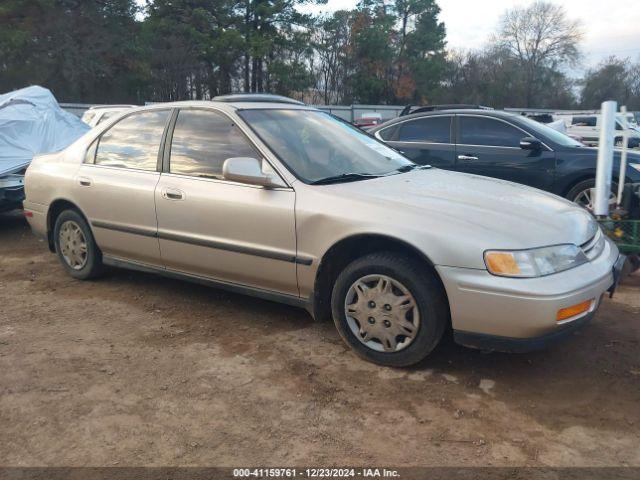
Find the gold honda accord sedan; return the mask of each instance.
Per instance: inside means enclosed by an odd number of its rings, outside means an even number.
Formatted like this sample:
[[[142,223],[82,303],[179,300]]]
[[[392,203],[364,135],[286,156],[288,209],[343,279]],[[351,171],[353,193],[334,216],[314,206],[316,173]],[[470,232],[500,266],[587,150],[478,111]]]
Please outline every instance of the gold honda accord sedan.
[[[26,174],[24,210],[34,233],[44,238],[70,276],[83,280],[99,277],[105,265],[148,271],[204,283],[306,308],[317,319],[332,318],[342,338],[362,357],[382,365],[407,366],[425,358],[450,328],[457,343],[478,348],[516,352],[534,349],[567,335],[591,319],[605,292],[614,288],[623,258],[587,211],[554,195],[509,182],[420,166],[360,130],[322,111],[299,104],[224,99],[220,101],[179,102],[132,109],[96,127],[64,151],[34,158]]]

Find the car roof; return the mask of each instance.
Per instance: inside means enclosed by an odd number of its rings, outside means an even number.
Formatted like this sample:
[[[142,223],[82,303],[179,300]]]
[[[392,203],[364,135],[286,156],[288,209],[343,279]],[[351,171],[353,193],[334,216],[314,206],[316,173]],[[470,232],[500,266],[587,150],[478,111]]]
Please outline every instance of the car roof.
[[[214,101],[229,103],[247,102],[270,103],[282,103],[300,105],[304,105],[304,103],[294,99],[280,95],[265,93],[237,93],[233,94],[221,95],[211,98]]]
[[[465,109],[457,109],[434,110],[434,111],[418,112],[414,114],[407,115],[401,118],[405,118],[413,116],[419,117],[420,116],[431,116],[445,114],[477,114],[485,116],[491,116],[509,118],[521,116],[514,113],[500,110],[467,108]]]
[[[236,102],[208,100],[189,100],[185,101],[181,101],[161,103],[153,103],[139,109],[140,110],[165,107],[176,108],[194,107],[209,108],[214,107],[225,112],[252,109],[278,109],[301,110],[318,110],[315,108],[307,105],[281,102],[270,102],[260,101],[254,102],[240,101]]]
[[[391,125],[413,119],[428,117],[448,115],[461,115],[470,114],[488,117],[508,119],[518,118],[522,116],[512,113],[498,110],[478,109],[451,109],[449,110],[439,110],[413,113],[405,116],[397,117],[375,127],[371,131],[377,131]]]
[[[99,110],[118,109],[118,110],[122,109],[126,109],[138,107],[137,105],[120,105],[114,104],[116,105],[102,105],[90,106],[88,110],[94,111]]]

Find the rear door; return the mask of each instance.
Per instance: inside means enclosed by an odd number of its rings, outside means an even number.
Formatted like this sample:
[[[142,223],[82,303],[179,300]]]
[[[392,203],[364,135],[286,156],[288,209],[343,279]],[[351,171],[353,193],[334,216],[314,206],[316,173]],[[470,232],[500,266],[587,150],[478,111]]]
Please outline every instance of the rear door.
[[[467,114],[461,114],[457,116],[458,129],[456,150],[457,170],[464,172],[503,179],[549,191],[553,188],[555,169],[555,153],[549,148],[545,146],[540,150],[525,150],[520,147],[520,140],[525,137],[534,135],[511,123],[501,119],[487,116]]]
[[[168,136],[164,167],[156,192],[158,228],[162,258],[168,269],[237,285],[297,296],[295,214],[295,192],[290,188],[268,188],[223,180],[222,170],[225,159],[236,157],[251,157],[263,160],[263,169],[270,169],[270,165],[234,122],[224,114],[212,109],[193,108],[180,110],[175,120],[175,126]]]
[[[160,147],[172,109],[161,109],[133,113],[123,118],[103,133],[90,147],[75,179],[76,197],[81,208],[89,220],[97,243],[105,255],[152,265],[161,265],[158,241],[155,202],[155,189],[160,177],[158,165]]]
[[[376,136],[398,150],[402,151],[405,156],[415,162],[422,165],[430,165],[445,169],[455,169],[455,147],[452,141],[452,115],[434,115],[410,119],[399,122],[377,132]]]

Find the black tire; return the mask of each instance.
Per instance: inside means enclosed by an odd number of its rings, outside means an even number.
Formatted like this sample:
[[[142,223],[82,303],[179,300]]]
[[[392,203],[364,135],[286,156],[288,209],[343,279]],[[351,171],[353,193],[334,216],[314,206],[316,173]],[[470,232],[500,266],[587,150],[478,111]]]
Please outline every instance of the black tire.
[[[445,292],[435,273],[430,272],[421,262],[415,262],[405,256],[389,252],[381,252],[367,255],[352,262],[339,275],[334,286],[331,299],[332,313],[334,322],[341,337],[362,358],[381,365],[396,367],[403,367],[415,364],[424,359],[438,344],[449,321],[449,310]],[[345,309],[345,303],[349,290],[354,283],[367,275],[384,275],[401,283],[412,295],[418,308],[420,319],[418,330],[411,342],[401,350],[391,352],[379,351],[369,347],[359,340],[349,326]]]
[[[77,279],[84,280],[94,279],[103,273],[104,267],[102,261],[102,254],[95,242],[93,235],[89,226],[81,214],[75,210],[65,210],[56,218],[54,229],[54,243],[56,253],[60,262],[69,275]],[[74,269],[68,262],[62,254],[60,242],[60,231],[63,225],[69,221],[73,222],[79,227],[86,242],[86,260],[83,266],[78,269]]]
[[[575,202],[577,196],[582,192],[588,189],[595,187],[595,178],[592,178],[579,182],[572,187],[566,194],[565,198],[573,202]],[[611,187],[612,193],[616,194],[618,186],[616,182],[612,182]]]

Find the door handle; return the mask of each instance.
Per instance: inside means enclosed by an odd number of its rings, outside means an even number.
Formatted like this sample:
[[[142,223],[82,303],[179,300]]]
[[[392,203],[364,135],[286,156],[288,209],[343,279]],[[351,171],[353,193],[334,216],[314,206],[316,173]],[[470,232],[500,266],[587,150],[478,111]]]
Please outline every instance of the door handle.
[[[474,156],[464,155],[458,155],[458,160],[463,160],[474,161],[478,160],[478,157]]]
[[[162,193],[162,197],[168,200],[184,200],[185,196],[184,192],[180,190],[175,188],[171,188],[167,187],[168,188],[163,188],[161,192]]]
[[[90,178],[80,176],[82,177],[78,177],[78,183],[80,186],[89,187],[92,185],[92,182]]]

